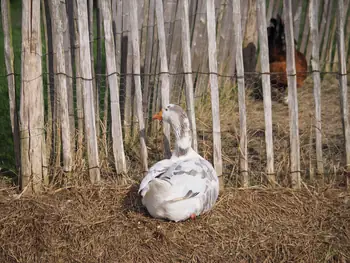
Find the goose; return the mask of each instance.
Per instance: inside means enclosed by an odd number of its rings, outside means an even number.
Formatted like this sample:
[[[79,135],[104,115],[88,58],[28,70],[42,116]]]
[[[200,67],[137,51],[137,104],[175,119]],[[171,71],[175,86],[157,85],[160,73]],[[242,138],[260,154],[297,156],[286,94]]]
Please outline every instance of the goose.
[[[192,140],[190,123],[186,113],[180,106],[173,104],[169,104],[158,113],[153,116],[153,119],[163,121],[170,124],[175,135],[175,146],[171,158],[162,160],[154,164],[149,170],[141,182],[138,193],[141,195],[142,203],[152,217],[157,218],[165,219],[176,222],[183,221],[190,218],[194,219],[198,216],[212,209],[218,197],[219,191],[219,182],[218,177],[211,163],[198,154],[191,146]]]

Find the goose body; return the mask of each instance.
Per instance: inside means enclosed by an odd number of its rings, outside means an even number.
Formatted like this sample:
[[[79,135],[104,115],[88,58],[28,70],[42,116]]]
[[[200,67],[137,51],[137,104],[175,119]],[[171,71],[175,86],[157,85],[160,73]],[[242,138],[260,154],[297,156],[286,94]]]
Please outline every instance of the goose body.
[[[177,222],[185,220],[191,217],[197,216],[211,209],[215,203],[217,199],[219,191],[219,181],[216,172],[211,164],[192,149],[191,144],[192,139],[189,125],[189,121],[184,111],[178,105],[170,104],[158,114],[154,118],[160,119],[171,124],[176,138],[175,149],[170,159],[165,159],[158,162],[152,166],[140,184],[139,192],[142,197],[142,202],[152,217],[158,218],[162,218]]]

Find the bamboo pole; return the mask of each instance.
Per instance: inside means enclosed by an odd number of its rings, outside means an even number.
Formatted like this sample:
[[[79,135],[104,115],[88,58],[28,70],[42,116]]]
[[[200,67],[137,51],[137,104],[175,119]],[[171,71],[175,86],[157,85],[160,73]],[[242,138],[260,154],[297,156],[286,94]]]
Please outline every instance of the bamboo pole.
[[[161,76],[160,74],[161,96],[161,102],[162,108],[167,106],[169,103],[169,75],[166,48],[166,43],[164,27],[163,4],[161,0],[156,0],[155,10],[156,14],[159,43],[160,66]],[[166,158],[170,158],[171,154],[170,145],[170,124],[163,123],[164,154]]]
[[[264,102],[265,129],[266,154],[267,160],[267,165],[266,170],[267,174],[267,178],[270,184],[274,186],[276,178],[275,179],[274,164],[273,137],[272,120],[272,112],[271,89],[270,74],[269,63],[268,40],[266,28],[267,28],[267,23],[265,14],[266,12],[265,0],[257,0],[257,17],[259,38],[260,50],[260,57],[261,63],[260,63],[262,75],[263,98]]]
[[[90,49],[88,25],[88,12],[86,4],[84,0],[77,0],[77,11],[79,16],[78,23],[80,50],[80,58],[81,62],[79,66],[82,80],[83,92],[84,113],[85,129],[87,145],[88,160],[90,180],[93,183],[100,181],[100,174],[98,150],[97,141],[95,116],[93,94],[93,82],[92,69],[90,54]]]
[[[8,86],[9,99],[10,111],[10,116],[14,147],[15,159],[16,171],[19,172],[20,170],[20,149],[19,126],[17,109],[16,96],[15,78],[14,67],[14,55],[12,41],[11,17],[10,12],[10,4],[9,0],[1,0],[1,7],[2,25],[4,36],[4,45],[5,63],[7,76]]]
[[[208,50],[209,66],[210,76],[211,98],[211,103],[213,123],[213,151],[214,167],[216,172],[220,179],[220,187],[223,188],[222,169],[221,141],[220,117],[219,104],[219,94],[217,72],[217,62],[216,39],[215,11],[214,0],[207,0],[207,22],[208,44]]]
[[[299,189],[301,185],[300,168],[300,149],[298,117],[298,108],[296,82],[295,52],[293,27],[292,12],[291,0],[284,0],[284,11],[285,31],[285,35],[287,62],[287,69],[286,67],[288,86],[288,102],[289,106],[290,128],[290,146],[291,150],[290,155],[291,169],[290,173],[292,185],[293,188]]]
[[[323,167],[322,146],[322,140],[321,117],[321,80],[320,76],[319,53],[319,42],[318,19],[318,10],[319,6],[317,0],[310,0],[309,16],[310,24],[310,28],[312,47],[311,62],[313,73],[314,90],[315,108],[315,125],[316,147],[316,161],[317,175],[320,177],[322,184],[324,180],[323,175],[324,171]]]
[[[139,131],[141,151],[141,156],[143,171],[148,171],[148,157],[146,144],[145,139],[145,130],[143,114],[142,109],[142,94],[141,90],[140,67],[140,53],[139,38],[137,16],[137,8],[135,0],[130,0],[129,4],[130,10],[131,39],[133,52],[133,65],[135,88],[135,92],[137,104],[136,107],[137,116],[139,124]]]
[[[345,50],[344,27],[344,0],[338,0],[337,15],[337,42],[338,46],[339,66],[339,72],[340,94],[340,101],[342,120],[344,137],[345,141],[345,157],[346,161],[345,170],[345,177],[346,185],[349,190],[350,187],[350,178],[349,174],[350,174],[349,170],[350,162],[350,125],[349,120],[348,97],[347,76],[346,61]]]
[[[111,10],[111,6],[109,0],[100,0],[100,8],[102,17],[101,22],[103,23],[104,33],[107,70],[108,82],[110,90],[111,113],[112,121],[111,125],[112,127],[112,134],[113,152],[115,164],[116,171],[119,173],[126,173],[126,161],[125,157],[123,139],[122,130],[122,126],[120,113],[119,94],[119,85],[116,66],[116,56],[108,56],[108,54],[115,54],[115,47],[113,35],[112,23]]]
[[[180,0],[180,5],[181,23],[181,29],[182,37],[181,41],[182,47],[182,55],[183,69],[185,73],[185,80],[186,86],[185,90],[186,94],[186,102],[187,114],[189,118],[192,132],[192,145],[194,150],[198,152],[197,131],[195,117],[194,95],[193,92],[192,67],[191,59],[190,40],[189,24],[188,13],[188,0]]]
[[[245,93],[244,67],[243,61],[243,57],[242,44],[243,44],[241,23],[241,17],[240,0],[233,0],[233,16],[234,34],[236,49],[236,65],[237,75],[238,93],[238,97],[240,120],[240,170],[242,182],[242,187],[248,187],[249,185],[248,163],[247,144],[246,114]]]
[[[21,189],[24,190],[29,185],[28,189],[38,193],[42,188],[42,182],[44,173],[43,168],[43,160],[47,157],[45,156],[44,133],[44,105],[43,94],[42,71],[42,51],[40,19],[40,0],[30,1],[22,0],[22,45],[21,68],[21,94],[20,117],[21,156]]]

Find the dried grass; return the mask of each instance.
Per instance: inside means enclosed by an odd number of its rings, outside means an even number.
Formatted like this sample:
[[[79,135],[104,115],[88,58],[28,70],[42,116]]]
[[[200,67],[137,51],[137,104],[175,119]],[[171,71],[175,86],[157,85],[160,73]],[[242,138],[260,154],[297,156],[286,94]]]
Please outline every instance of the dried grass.
[[[150,218],[141,204],[136,192],[136,186],[117,187],[113,182],[98,187],[86,186],[54,190],[40,196],[26,196],[16,199],[3,195],[0,200],[0,262],[137,262],[348,262],[350,258],[350,195],[336,190],[318,191],[307,189],[296,191],[288,189],[238,189],[228,188],[221,195],[214,210],[192,221],[176,223]]]

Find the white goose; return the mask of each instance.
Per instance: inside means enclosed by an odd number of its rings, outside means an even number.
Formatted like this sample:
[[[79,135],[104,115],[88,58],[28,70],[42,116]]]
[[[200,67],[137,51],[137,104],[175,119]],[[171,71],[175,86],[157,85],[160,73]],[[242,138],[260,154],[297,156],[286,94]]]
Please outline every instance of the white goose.
[[[171,125],[176,137],[175,148],[170,159],[165,159],[154,164],[150,169],[140,184],[139,193],[141,193],[143,206],[144,205],[152,217],[166,219],[177,222],[185,220],[191,217],[192,219],[201,214],[211,209],[215,203],[217,199],[219,191],[219,181],[216,172],[211,164],[192,149],[191,144],[192,140],[190,126],[188,118],[186,114],[181,107],[173,104],[169,104],[152,118],[154,119],[163,120]]]

